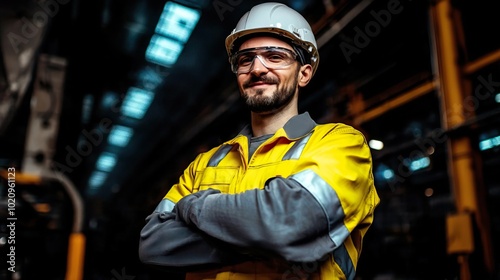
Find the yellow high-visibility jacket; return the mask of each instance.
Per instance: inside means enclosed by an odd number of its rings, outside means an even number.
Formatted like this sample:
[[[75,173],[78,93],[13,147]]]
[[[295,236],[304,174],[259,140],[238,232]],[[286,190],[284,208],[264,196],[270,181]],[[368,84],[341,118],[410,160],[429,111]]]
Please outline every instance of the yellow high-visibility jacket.
[[[252,156],[249,155],[250,129],[246,128],[233,139],[197,156],[171,188],[153,213],[147,217],[147,223],[141,232],[139,251],[140,258],[144,263],[186,272],[186,279],[248,280],[261,279],[320,279],[324,280],[341,279],[354,279],[357,265],[361,252],[363,238],[373,221],[375,208],[380,202],[373,182],[371,153],[364,136],[357,130],[345,124],[316,124],[306,112],[294,117],[256,149]]]

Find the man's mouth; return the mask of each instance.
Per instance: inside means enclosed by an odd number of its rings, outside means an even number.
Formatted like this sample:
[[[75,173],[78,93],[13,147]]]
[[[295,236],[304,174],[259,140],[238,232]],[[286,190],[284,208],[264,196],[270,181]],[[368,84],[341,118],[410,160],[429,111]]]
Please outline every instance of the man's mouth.
[[[259,79],[261,80],[252,80],[248,81],[245,85],[245,87],[249,88],[250,87],[255,87],[266,86],[270,85],[277,84],[277,82],[271,79],[266,79],[268,80]]]
[[[260,82],[254,82],[252,83],[251,83],[247,86],[250,87],[257,87],[261,86],[272,85],[272,83]]]

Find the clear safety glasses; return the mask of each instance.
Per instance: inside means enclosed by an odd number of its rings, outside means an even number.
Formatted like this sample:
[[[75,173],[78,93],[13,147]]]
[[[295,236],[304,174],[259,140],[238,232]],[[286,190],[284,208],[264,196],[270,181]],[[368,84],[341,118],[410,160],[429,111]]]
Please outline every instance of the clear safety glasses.
[[[259,47],[257,48],[251,48],[242,50],[235,53],[230,57],[231,68],[234,73],[239,74],[245,74],[250,72],[253,66],[256,57],[265,67],[269,69],[283,69],[296,62],[297,54],[290,50],[285,48],[277,47]]]

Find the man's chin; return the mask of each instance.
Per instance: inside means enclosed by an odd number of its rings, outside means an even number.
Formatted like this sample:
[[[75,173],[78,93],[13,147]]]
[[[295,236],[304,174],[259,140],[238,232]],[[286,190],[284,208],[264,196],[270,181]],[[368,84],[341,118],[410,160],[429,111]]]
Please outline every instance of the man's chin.
[[[260,108],[250,108],[250,111],[255,114],[262,115],[267,115],[271,114],[276,111],[276,109]]]

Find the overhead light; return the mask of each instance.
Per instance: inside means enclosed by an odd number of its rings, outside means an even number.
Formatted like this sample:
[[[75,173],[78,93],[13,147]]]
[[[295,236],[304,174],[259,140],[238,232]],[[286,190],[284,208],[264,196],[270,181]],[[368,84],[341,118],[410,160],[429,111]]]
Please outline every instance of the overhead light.
[[[485,139],[480,141],[479,143],[479,147],[481,151],[487,150],[496,147],[500,146],[500,135],[498,136],[497,136]]]
[[[182,43],[187,42],[200,17],[200,13],[198,10],[192,9],[182,5],[172,2],[167,2],[161,15],[155,30],[156,33],[173,39]]]
[[[116,164],[117,160],[117,158],[116,154],[111,153],[107,152],[103,152],[99,157],[96,163],[96,169],[102,171],[109,172],[113,169]]]
[[[200,11],[172,2],[167,2],[165,5],[162,13],[155,29],[155,33],[152,37],[146,51],[146,60],[167,67],[171,67],[177,60],[184,47],[184,45],[188,40],[200,17]]]
[[[115,107],[118,103],[119,105],[118,95],[116,92],[112,91],[106,91],[103,95],[101,100],[101,104],[102,108],[107,110],[117,108]]]
[[[377,180],[384,181],[391,181],[395,176],[395,174],[393,170],[386,165],[385,164],[381,164],[376,167],[375,173],[374,175]]]
[[[94,171],[89,178],[89,180],[88,184],[91,189],[97,189],[102,186],[102,185],[106,179],[108,173],[100,171]]]
[[[122,115],[138,119],[142,119],[149,107],[154,97],[154,93],[149,91],[133,87],[131,87],[128,91],[124,99],[121,109]]]
[[[86,124],[89,122],[92,112],[94,102],[94,98],[93,95],[89,94],[88,94],[84,96],[82,104],[82,121],[85,125]]]
[[[173,66],[177,60],[184,46],[179,42],[166,37],[155,35],[154,34],[146,51],[146,59],[151,62],[157,64],[167,67]]]
[[[421,158],[410,161],[408,166],[411,171],[415,171],[423,169],[429,166],[430,164],[430,158],[428,157],[421,157]]]
[[[386,168],[388,169],[385,169],[382,173],[383,178],[387,180],[389,180],[393,178],[394,178],[394,171],[392,169]]]
[[[369,147],[375,150],[382,150],[384,146],[384,143],[382,141],[373,139],[369,141]]]
[[[118,146],[120,147],[124,147],[128,144],[130,140],[133,135],[133,130],[132,128],[120,125],[116,125],[112,127],[108,138],[108,142],[112,145]]]
[[[500,93],[497,93],[495,96],[495,101],[498,103],[500,103]]]

